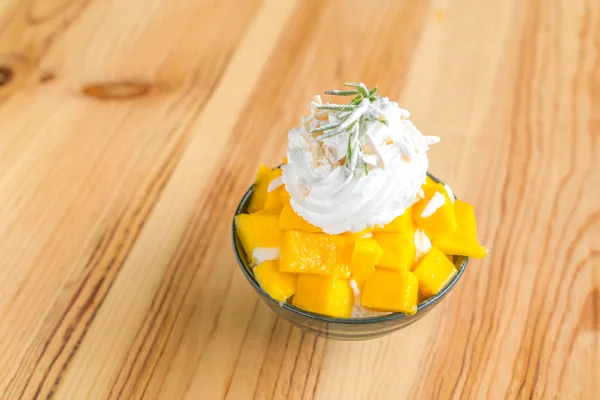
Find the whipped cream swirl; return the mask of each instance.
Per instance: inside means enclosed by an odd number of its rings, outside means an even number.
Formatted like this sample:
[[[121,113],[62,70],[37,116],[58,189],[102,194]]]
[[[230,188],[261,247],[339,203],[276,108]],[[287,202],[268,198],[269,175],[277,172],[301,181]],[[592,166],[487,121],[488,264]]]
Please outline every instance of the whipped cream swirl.
[[[287,164],[282,166],[282,180],[291,197],[290,203],[295,212],[310,223],[319,227],[329,234],[339,234],[345,232],[358,232],[366,228],[385,225],[401,214],[416,201],[419,190],[425,182],[428,165],[427,151],[430,145],[439,142],[439,137],[423,136],[409,119],[409,113],[387,98],[376,96],[373,100],[363,99],[355,110],[325,111],[318,108],[323,103],[318,95],[309,106],[312,115],[303,118],[302,125],[288,132]],[[331,135],[317,129],[338,124],[344,119],[354,118],[359,112],[360,118],[350,129]]]

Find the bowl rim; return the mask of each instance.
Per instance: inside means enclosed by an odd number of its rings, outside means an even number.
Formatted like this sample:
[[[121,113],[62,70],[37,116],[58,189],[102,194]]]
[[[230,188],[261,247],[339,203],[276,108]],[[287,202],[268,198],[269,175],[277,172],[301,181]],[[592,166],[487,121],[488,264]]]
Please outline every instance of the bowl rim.
[[[469,261],[469,257],[465,256],[462,262],[458,268],[458,272],[454,276],[444,287],[439,293],[434,296],[428,298],[417,306],[417,313],[413,315],[409,315],[401,312],[394,312],[385,315],[369,317],[345,318],[331,317],[307,311],[294,306],[286,302],[282,304],[273,299],[260,285],[255,278],[253,274],[249,272],[252,268],[248,265],[246,269],[244,261],[240,256],[236,242],[238,240],[235,227],[235,216],[239,215],[252,193],[255,185],[253,184],[245,193],[236,208],[234,216],[232,220],[232,243],[235,256],[239,266],[247,279],[260,294],[270,300],[278,304],[283,308],[307,318],[325,322],[349,325],[360,325],[386,322],[404,318],[410,318],[416,316],[421,310],[425,310],[432,307],[444,297],[456,284],[463,274]],[[427,176],[437,183],[445,184],[433,175],[427,172]]]

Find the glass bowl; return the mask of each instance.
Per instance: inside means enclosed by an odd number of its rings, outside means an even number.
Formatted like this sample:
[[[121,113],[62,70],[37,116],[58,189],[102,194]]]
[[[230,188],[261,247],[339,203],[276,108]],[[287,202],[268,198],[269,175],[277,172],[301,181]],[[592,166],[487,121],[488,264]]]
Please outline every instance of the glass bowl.
[[[409,325],[423,317],[440,302],[459,280],[464,272],[468,262],[468,257],[454,256],[453,260],[458,272],[438,294],[427,299],[418,305],[418,312],[413,315],[407,315],[403,313],[393,313],[381,316],[362,318],[335,318],[309,312],[296,307],[289,302],[282,305],[277,301],[271,298],[259,285],[248,262],[247,257],[236,234],[234,221],[232,228],[233,249],[237,260],[242,271],[252,286],[266,304],[281,317],[298,327],[315,335],[342,340],[363,340],[375,338],[386,335]],[[236,210],[235,215],[246,213],[255,186],[251,186],[241,200]],[[437,182],[443,183],[429,173],[430,178]]]

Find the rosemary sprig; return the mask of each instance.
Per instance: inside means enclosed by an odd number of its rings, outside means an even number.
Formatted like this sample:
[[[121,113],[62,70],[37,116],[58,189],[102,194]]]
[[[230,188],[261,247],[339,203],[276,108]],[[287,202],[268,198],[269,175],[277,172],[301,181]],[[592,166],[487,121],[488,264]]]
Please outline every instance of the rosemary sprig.
[[[379,97],[376,93],[378,88],[376,87],[370,90],[362,83],[346,82],[344,85],[355,89],[347,90],[329,90],[324,93],[328,95],[341,96],[355,96],[347,105],[333,104],[316,105],[315,108],[319,110],[325,110],[337,112],[336,116],[339,122],[331,123],[314,128],[309,131],[311,133],[323,132],[315,138],[318,140],[323,140],[342,133],[348,133],[347,154],[346,153],[345,167],[348,173],[356,173],[359,167],[363,169],[366,175],[368,172],[368,167],[360,156],[364,152],[361,140],[365,133],[363,132],[364,128],[362,122],[370,121],[375,119],[366,117],[365,114],[369,109],[369,104],[375,101]],[[376,119],[377,121],[387,125],[386,119]]]
[[[367,87],[362,83],[345,82],[344,85],[347,86],[352,87],[356,87],[357,89],[363,97],[369,97],[369,91]]]
[[[349,96],[356,95],[360,92],[357,90],[328,90],[330,91],[325,91],[325,94],[328,95],[345,96]]]
[[[331,104],[328,104],[324,105],[319,105],[315,107],[320,110],[341,111],[351,111],[355,109],[355,105],[343,105]]]
[[[375,93],[377,92],[378,88],[376,85],[374,88],[369,91],[369,98],[371,101],[375,101]]]
[[[309,133],[312,133],[319,132],[336,128],[340,126],[342,124],[340,123],[333,123],[331,124],[323,125],[323,126],[311,129],[310,131],[309,129]]]
[[[362,101],[363,97],[360,93],[359,95],[354,98],[353,99],[350,104],[356,105],[360,103]]]
[[[326,132],[321,135],[317,137],[317,140],[323,140],[332,137],[349,130],[353,128],[354,126],[358,121],[354,121],[351,125],[344,129],[336,129],[333,131]]]
[[[351,147],[352,134],[349,134],[348,136],[347,153],[345,163],[346,168],[349,169],[352,157],[352,145]]]

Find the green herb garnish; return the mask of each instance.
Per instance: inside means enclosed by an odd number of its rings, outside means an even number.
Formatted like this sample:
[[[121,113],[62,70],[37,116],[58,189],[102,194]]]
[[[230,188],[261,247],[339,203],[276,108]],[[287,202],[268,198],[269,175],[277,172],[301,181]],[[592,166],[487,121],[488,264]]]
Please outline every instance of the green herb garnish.
[[[357,90],[328,90],[330,91],[325,91],[325,94],[328,95],[347,96],[357,95],[360,92]]]
[[[347,82],[343,85],[356,89],[348,90],[329,90],[324,93],[328,95],[339,96],[356,96],[347,104],[334,104],[316,105],[315,109],[341,112],[337,116],[341,122],[327,124],[310,130],[310,133],[323,132],[315,139],[323,140],[342,133],[348,133],[348,138],[347,151],[345,165],[348,173],[356,173],[357,168],[363,168],[366,174],[368,174],[368,167],[360,157],[363,153],[363,146],[361,141],[364,135],[363,129],[364,125],[363,122],[372,121],[379,121],[387,126],[387,121],[381,117],[377,118],[369,118],[364,115],[369,109],[369,104],[375,101],[380,96],[376,93],[378,88],[369,89],[362,83]]]

